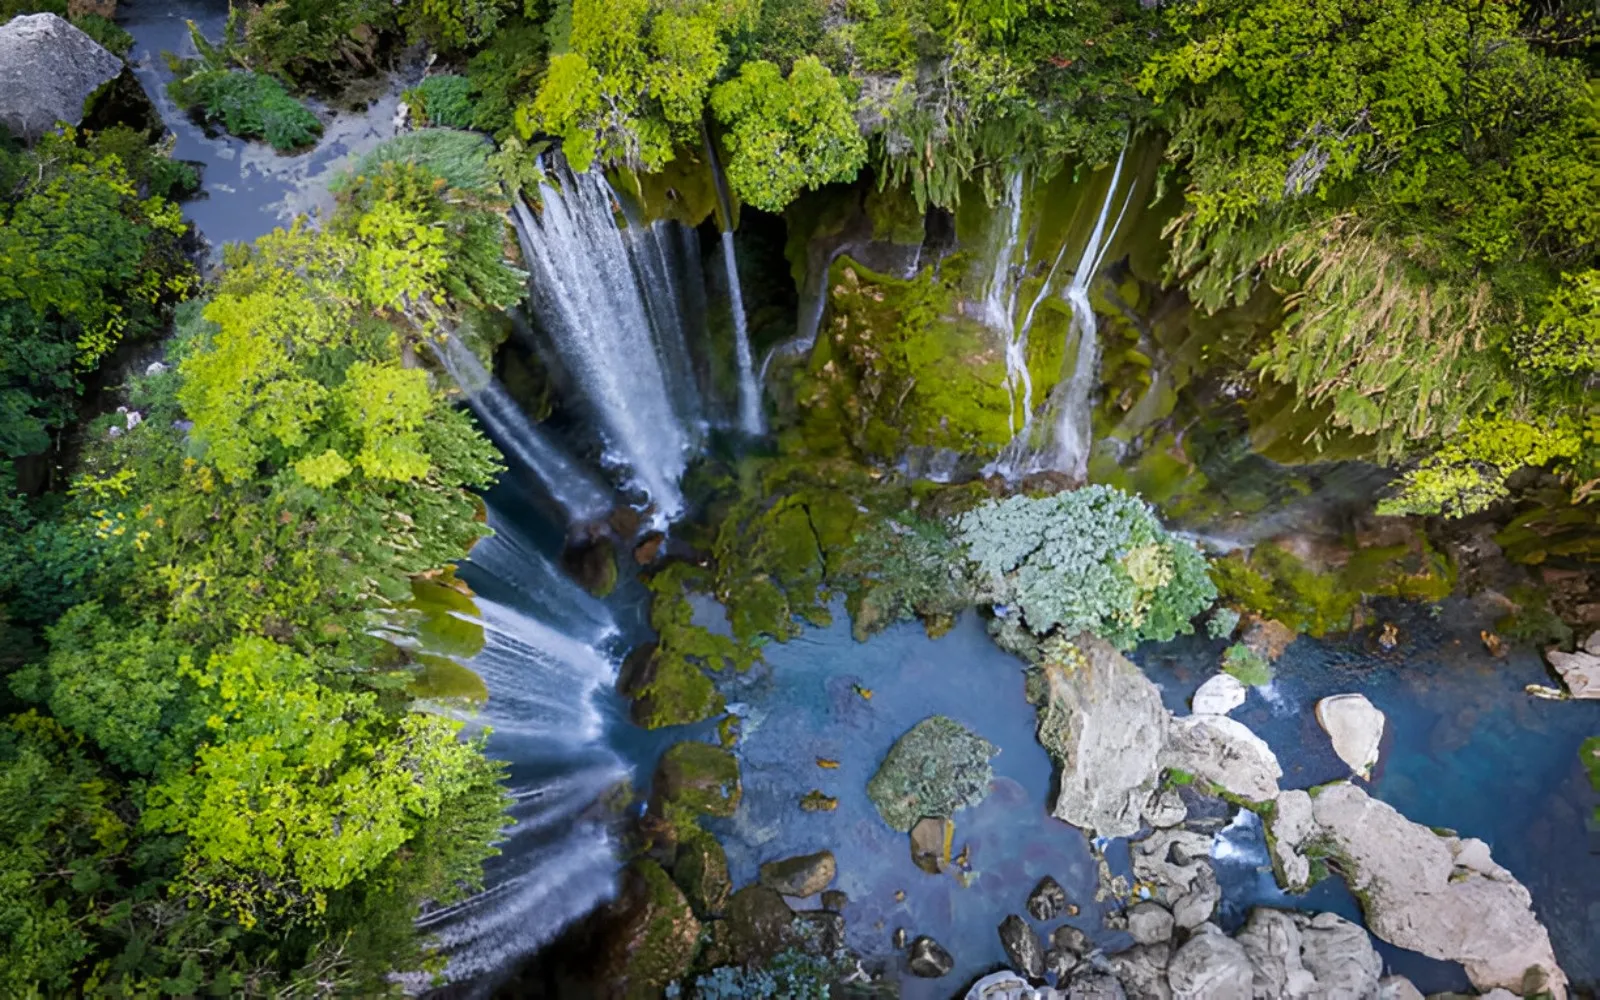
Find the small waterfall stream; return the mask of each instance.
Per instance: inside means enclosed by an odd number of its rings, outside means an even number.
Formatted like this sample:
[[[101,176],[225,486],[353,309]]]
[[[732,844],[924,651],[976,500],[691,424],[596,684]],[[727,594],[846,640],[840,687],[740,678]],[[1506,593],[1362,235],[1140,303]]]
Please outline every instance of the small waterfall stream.
[[[609,459],[626,466],[665,520],[677,516],[685,505],[678,483],[698,434],[699,395],[688,373],[683,298],[666,260],[666,247],[648,230],[625,234],[614,213],[612,191],[598,174],[574,174],[564,170],[559,175],[560,190],[546,182],[539,187],[542,210],[537,216],[519,198],[514,201],[514,220],[532,276],[530,286],[533,309],[603,435]]]
[[[764,429],[761,401],[761,389],[755,371],[735,250],[731,201],[715,150],[707,134],[705,146],[714,181],[722,217],[721,249],[728,285],[735,346],[738,382],[738,429],[746,435],[759,436]]]
[[[505,389],[482,365],[476,356],[452,335],[447,335],[437,356],[466,395],[469,404],[492,438],[519,464],[533,474],[554,502],[573,520],[582,521],[604,518],[613,505],[609,490],[589,472],[569,456],[527,417]]]

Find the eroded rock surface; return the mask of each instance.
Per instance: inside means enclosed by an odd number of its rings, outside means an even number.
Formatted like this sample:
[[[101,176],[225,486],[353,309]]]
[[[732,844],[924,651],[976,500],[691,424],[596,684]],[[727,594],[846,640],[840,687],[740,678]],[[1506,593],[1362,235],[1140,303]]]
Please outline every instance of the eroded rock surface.
[[[1282,770],[1270,747],[1243,724],[1225,716],[1197,714],[1172,720],[1166,745],[1161,754],[1162,766],[1181,770],[1220,787],[1229,794],[1257,802],[1267,802],[1276,798]]]
[[[978,804],[986,797],[993,774],[989,761],[998,748],[946,716],[933,716],[916,724],[896,742],[867,786],[868,794],[890,828],[908,832],[921,817],[950,817],[959,809]]]
[[[65,19],[51,12],[16,17],[0,26],[0,125],[30,143],[55,127],[59,120],[74,126],[82,122],[86,101],[96,90],[121,74],[124,62]]]
[[[1380,747],[1385,727],[1385,716],[1362,694],[1340,694],[1321,699],[1316,705],[1315,716],[1319,724],[1330,737],[1335,753],[1356,774],[1365,779],[1370,777],[1372,768],[1378,762]]]
[[[1600,631],[1592,632],[1579,649],[1572,653],[1566,653],[1556,649],[1547,650],[1546,656],[1551,665],[1557,672],[1574,698],[1587,699],[1600,699]]]
[[[1218,673],[1202,683],[1191,699],[1191,710],[1196,714],[1206,714],[1225,715],[1242,705],[1246,699],[1246,689],[1243,683],[1228,673]]]

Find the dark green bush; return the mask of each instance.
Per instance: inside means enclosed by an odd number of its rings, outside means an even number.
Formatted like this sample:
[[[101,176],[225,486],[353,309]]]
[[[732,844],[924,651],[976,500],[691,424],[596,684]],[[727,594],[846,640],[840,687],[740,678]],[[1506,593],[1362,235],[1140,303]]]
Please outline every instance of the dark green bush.
[[[471,96],[471,85],[466,77],[455,75],[440,75],[427,78],[416,87],[407,90],[403,96],[418,124],[462,128],[471,127],[476,111]]]
[[[322,130],[322,124],[305,106],[288,94],[276,79],[247,70],[202,69],[169,84],[169,92],[181,107],[199,109],[208,120],[220,122],[229,133],[242,138],[263,139],[280,152],[290,152],[313,144]]]

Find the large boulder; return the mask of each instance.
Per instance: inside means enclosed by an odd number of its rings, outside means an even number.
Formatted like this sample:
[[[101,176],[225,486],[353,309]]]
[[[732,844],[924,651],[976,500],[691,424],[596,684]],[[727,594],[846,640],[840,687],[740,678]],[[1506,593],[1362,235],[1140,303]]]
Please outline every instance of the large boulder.
[[[1184,944],[1175,951],[1167,968],[1167,978],[1174,1000],[1241,1000],[1252,996],[1254,969],[1244,947],[1211,922],[1200,925]]]
[[[1547,650],[1546,657],[1557,672],[1574,698],[1587,699],[1600,699],[1600,631],[1594,631],[1579,649],[1572,653],[1566,653],[1554,648]]]
[[[1522,996],[1547,990],[1560,1000],[1566,996],[1567,978],[1556,961],[1548,933],[1533,914],[1530,893],[1506,870],[1494,863],[1484,842],[1445,835],[1409,820],[1393,808],[1346,781],[1323,787],[1312,799],[1312,825],[1294,842],[1280,842],[1280,850],[1303,856],[1311,846],[1331,857],[1363,902],[1368,930],[1393,945],[1461,964],[1474,985],[1484,991],[1502,986]]]
[[[1304,892],[1311,883],[1311,860],[1296,848],[1309,841],[1315,828],[1312,799],[1305,790],[1293,789],[1280,792],[1273,813],[1270,842],[1274,852],[1274,860],[1283,886],[1293,892]]]
[[[1196,832],[1174,828],[1156,831],[1147,837],[1130,845],[1133,874],[1139,881],[1155,887],[1162,901],[1170,908],[1173,919],[1178,927],[1193,929],[1209,920],[1221,898],[1221,891],[1210,861],[1212,837]]]
[[[50,12],[16,17],[0,26],[0,125],[27,142],[35,141],[62,121],[75,126],[83,120],[86,100],[105,84],[120,76],[124,62],[63,18]]]
[[[823,851],[812,854],[763,863],[759,870],[759,882],[784,896],[807,898],[820,892],[831,883],[836,873],[836,862],[832,851]]]
[[[989,761],[998,749],[946,716],[933,716],[918,723],[894,744],[877,772],[869,782],[866,790],[886,823],[895,830],[909,831],[921,817],[949,817],[960,809],[978,804],[986,797],[993,774]]]
[[[930,937],[920,935],[911,942],[908,960],[908,967],[913,974],[922,978],[939,978],[948,974],[954,968],[954,959],[946,950]]]
[[[1054,816],[1087,832],[1107,837],[1129,836],[1140,830],[1142,809],[1150,800],[1160,777],[1160,754],[1169,720],[1158,690],[1139,669],[1105,641],[1084,634],[1076,642],[1082,658],[1070,664],[1047,663],[1030,684],[1030,696],[1038,707],[1038,738],[1060,767],[1059,790],[1053,811]]]
[[[1243,724],[1225,716],[1197,714],[1172,720],[1165,746],[1160,756],[1161,766],[1183,771],[1220,787],[1228,794],[1255,802],[1267,802],[1276,798],[1282,770],[1270,747]]]
[[[1169,941],[1173,936],[1175,922],[1172,913],[1157,902],[1146,900],[1135,904],[1127,910],[1127,931],[1137,944],[1144,945],[1157,944]]]
[[[721,913],[732,890],[732,885],[725,852],[714,836],[697,827],[678,844],[672,868],[672,876],[697,914],[705,918]]]
[[[742,796],[738,762],[732,753],[720,747],[694,740],[672,745],[659,760],[654,778],[654,800],[658,813],[678,810],[721,817],[732,816]]]
[[[1330,912],[1312,915],[1258,907],[1237,936],[1254,968],[1255,997],[1289,1000],[1366,1000],[1376,995],[1383,965],[1365,930]]]
[[[1247,693],[1244,684],[1232,675],[1227,673],[1218,673],[1201,684],[1191,699],[1191,710],[1196,714],[1226,715],[1243,704]]]
[[[640,997],[656,995],[688,971],[700,944],[701,927],[684,896],[663,869],[652,860],[636,860],[624,874],[618,899],[608,909],[605,920],[608,930],[595,953],[591,967],[601,995]]]
[[[1012,966],[1032,980],[1042,979],[1044,975],[1044,950],[1041,946],[1038,936],[1027,922],[1018,914],[1010,914],[1002,922],[997,929],[1002,945]]]
[[[1315,716],[1319,724],[1330,736],[1335,753],[1356,774],[1364,779],[1370,778],[1372,768],[1378,761],[1380,747],[1385,727],[1385,716],[1363,694],[1335,694],[1320,700],[1315,706]]]
[[[1170,946],[1164,943],[1155,945],[1141,945],[1110,957],[1107,964],[1123,985],[1128,996],[1140,1000],[1172,1000],[1172,989],[1168,979],[1167,971],[1172,953]]]

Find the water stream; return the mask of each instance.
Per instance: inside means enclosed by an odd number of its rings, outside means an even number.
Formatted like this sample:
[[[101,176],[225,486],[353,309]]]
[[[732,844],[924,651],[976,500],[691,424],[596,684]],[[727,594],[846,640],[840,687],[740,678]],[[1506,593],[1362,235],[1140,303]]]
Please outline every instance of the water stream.
[[[722,218],[721,249],[728,286],[738,377],[738,429],[748,436],[759,436],[764,430],[761,403],[761,385],[756,376],[747,325],[747,318],[735,252],[733,214],[725,177],[708,134],[704,143],[714,181]]]

